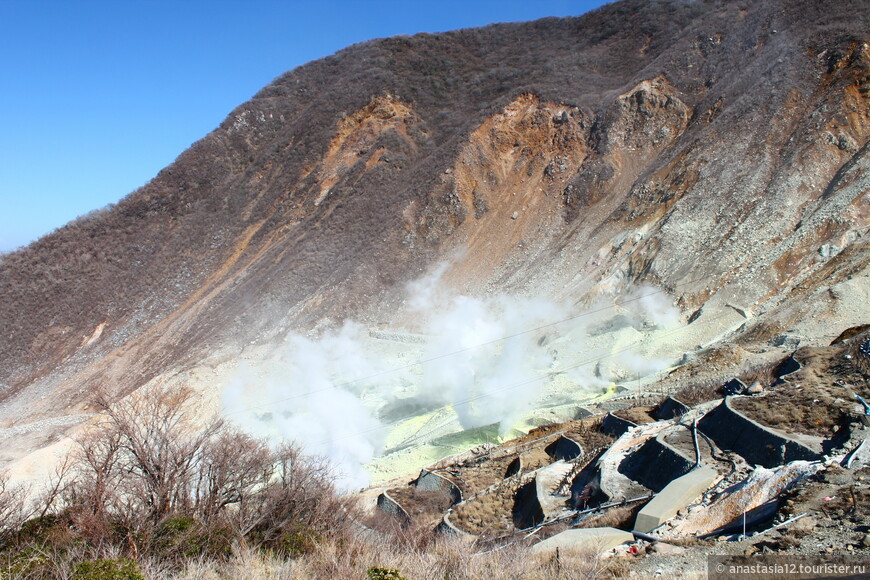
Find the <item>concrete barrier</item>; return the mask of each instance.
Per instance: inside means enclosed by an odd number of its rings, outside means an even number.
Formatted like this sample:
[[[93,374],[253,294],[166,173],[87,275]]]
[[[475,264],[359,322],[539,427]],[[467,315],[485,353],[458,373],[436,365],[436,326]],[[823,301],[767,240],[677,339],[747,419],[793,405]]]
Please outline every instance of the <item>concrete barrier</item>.
[[[537,502],[545,518],[549,518],[554,512],[561,511],[565,507],[568,497],[553,494],[557,493],[562,483],[576,465],[559,460],[536,471],[534,480],[536,490]]]
[[[518,456],[510,462],[505,471],[504,476],[504,480],[517,474],[522,470],[523,464],[521,456]]]
[[[590,552],[601,553],[624,543],[635,541],[633,535],[629,532],[608,527],[602,528],[583,528],[566,530],[532,546],[531,553],[548,554],[555,552],[557,548],[561,552],[569,552],[573,551],[585,553]]]
[[[554,461],[563,460],[571,460],[575,459],[583,454],[582,446],[576,441],[564,435],[563,435],[545,447],[545,451]]]
[[[617,438],[622,435],[630,429],[637,426],[635,423],[619,417],[610,412],[603,418],[601,425],[600,431],[605,434]]]
[[[650,532],[675,515],[681,509],[687,506],[699,497],[719,477],[717,472],[710,467],[702,466],[672,481],[641,509],[636,518],[634,529],[645,534]]]
[[[799,371],[802,367],[801,363],[792,354],[777,365],[773,372],[777,379],[773,382],[773,386],[778,386],[788,382],[787,376]]]
[[[601,473],[598,467],[598,460],[606,451],[606,449],[600,452],[585,465],[574,477],[570,483],[569,489],[570,495],[569,505],[575,509],[585,508],[589,505],[599,505],[608,499],[607,494],[601,491]]]
[[[538,492],[538,485],[536,479],[532,479],[519,487],[514,495],[514,504],[512,510],[512,519],[515,526],[519,529],[525,529],[539,524],[544,521],[545,515]]]
[[[467,541],[471,542],[477,539],[477,536],[468,533],[460,529],[453,524],[450,517],[452,513],[452,508],[446,512],[438,526],[436,528],[436,533],[447,535]]]
[[[444,477],[434,472],[428,470],[424,468],[416,480],[415,485],[418,489],[426,491],[446,491],[451,497],[454,505],[462,501],[462,493],[459,487],[455,483]]]
[[[797,460],[813,461],[820,459],[820,454],[799,442],[754,421],[732,408],[729,401],[730,397],[726,397],[722,403],[706,414],[698,423],[698,429],[713,440],[719,448],[736,452],[749,463],[771,468]]]
[[[671,481],[689,472],[695,464],[695,460],[686,456],[680,451],[665,442],[661,433],[659,435],[646,441],[637,451],[626,456],[617,468],[618,472],[650,489],[654,492],[658,492],[665,488]]]
[[[726,397],[733,395],[741,394],[746,393],[747,387],[740,379],[734,378],[722,385],[720,390]]]
[[[799,370],[802,368],[801,363],[792,355],[791,355],[778,364],[774,371],[774,375],[778,378],[782,378]]]
[[[780,506],[778,498],[750,509],[730,522],[710,532],[699,536],[703,539],[724,535],[728,535],[742,532],[744,528],[751,531],[755,526],[769,524],[776,514]]]
[[[689,411],[689,407],[672,396],[668,396],[661,404],[659,404],[653,412],[653,417],[657,420],[669,420],[681,416]]]
[[[411,517],[401,505],[386,492],[382,492],[377,498],[377,508],[386,514],[399,520],[404,524],[407,524],[411,522]]]

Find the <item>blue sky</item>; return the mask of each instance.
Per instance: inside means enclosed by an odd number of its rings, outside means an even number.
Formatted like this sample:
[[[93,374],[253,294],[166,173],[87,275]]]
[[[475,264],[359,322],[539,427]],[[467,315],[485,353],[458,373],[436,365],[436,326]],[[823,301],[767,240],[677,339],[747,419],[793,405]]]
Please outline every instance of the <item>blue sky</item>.
[[[442,31],[503,22],[581,14],[605,2],[594,0],[407,0],[238,1],[214,0],[136,1],[0,0],[0,253],[24,245],[82,214],[115,202],[148,181],[190,145],[218,126],[228,113],[281,73],[360,41],[399,34]]]

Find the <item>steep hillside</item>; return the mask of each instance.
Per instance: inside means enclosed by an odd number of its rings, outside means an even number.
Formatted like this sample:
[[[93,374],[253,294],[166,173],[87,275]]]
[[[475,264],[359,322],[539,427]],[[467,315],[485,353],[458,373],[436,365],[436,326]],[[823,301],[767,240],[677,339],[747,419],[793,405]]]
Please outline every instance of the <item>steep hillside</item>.
[[[583,305],[642,284],[662,289],[678,306],[691,331],[658,354],[673,360],[700,345],[707,347],[682,373],[694,377],[727,345],[735,365],[764,350],[793,343],[827,344],[842,328],[868,322],[870,247],[870,14],[864,1],[699,2],[626,0],[579,17],[369,41],[283,74],[146,185],[112,207],[82,218],[0,261],[0,384],[4,385],[0,426],[22,443],[6,450],[6,462],[45,442],[48,429],[81,421],[96,388],[123,395],[151,381],[195,377],[197,370],[284,336],[333,328],[352,318],[366,325],[417,331],[416,315],[405,307],[406,284],[446,262],[443,280],[452,291],[475,297],[501,291]]]

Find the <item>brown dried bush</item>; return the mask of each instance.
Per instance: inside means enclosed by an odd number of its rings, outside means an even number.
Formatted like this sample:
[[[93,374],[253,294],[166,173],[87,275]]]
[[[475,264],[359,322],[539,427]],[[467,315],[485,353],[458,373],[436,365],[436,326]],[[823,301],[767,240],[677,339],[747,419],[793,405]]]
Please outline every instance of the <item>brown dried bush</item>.
[[[0,514],[9,533],[5,548],[18,550],[33,546],[65,550],[78,540],[93,548],[84,556],[97,557],[121,555],[135,558],[149,556],[180,563],[188,558],[229,558],[233,544],[241,542],[287,556],[310,552],[323,539],[341,537],[356,512],[352,501],[336,493],[333,471],[325,461],[305,455],[297,445],[289,443],[273,446],[233,429],[215,418],[198,425],[192,418],[193,391],[182,388],[154,388],[114,403],[102,396],[97,402],[104,411],[102,420],[80,441],[44,492],[28,511],[24,490],[4,488],[5,480],[0,480]],[[64,530],[73,537],[60,546],[58,530]]]

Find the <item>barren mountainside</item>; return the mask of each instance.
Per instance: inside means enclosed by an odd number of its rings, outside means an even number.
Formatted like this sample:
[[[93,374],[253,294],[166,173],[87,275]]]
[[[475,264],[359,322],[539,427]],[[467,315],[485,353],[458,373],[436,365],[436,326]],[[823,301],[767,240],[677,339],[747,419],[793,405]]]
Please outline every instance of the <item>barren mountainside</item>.
[[[577,17],[369,41],[286,73],[231,113],[226,120],[143,187],[113,206],[81,218],[23,249],[0,258],[0,376],[3,428],[86,411],[90,393],[99,387],[126,394],[150,381],[192,369],[211,353],[339,324],[350,317],[367,325],[415,330],[413,317],[402,308],[407,283],[446,260],[444,279],[454,290],[473,296],[495,291],[548,296],[578,304],[640,283],[662,289],[679,307],[684,324],[696,325],[698,343],[754,350],[798,336],[805,344],[828,344],[843,328],[868,322],[870,247],[870,12],[863,0],[670,1],[625,0]]]

